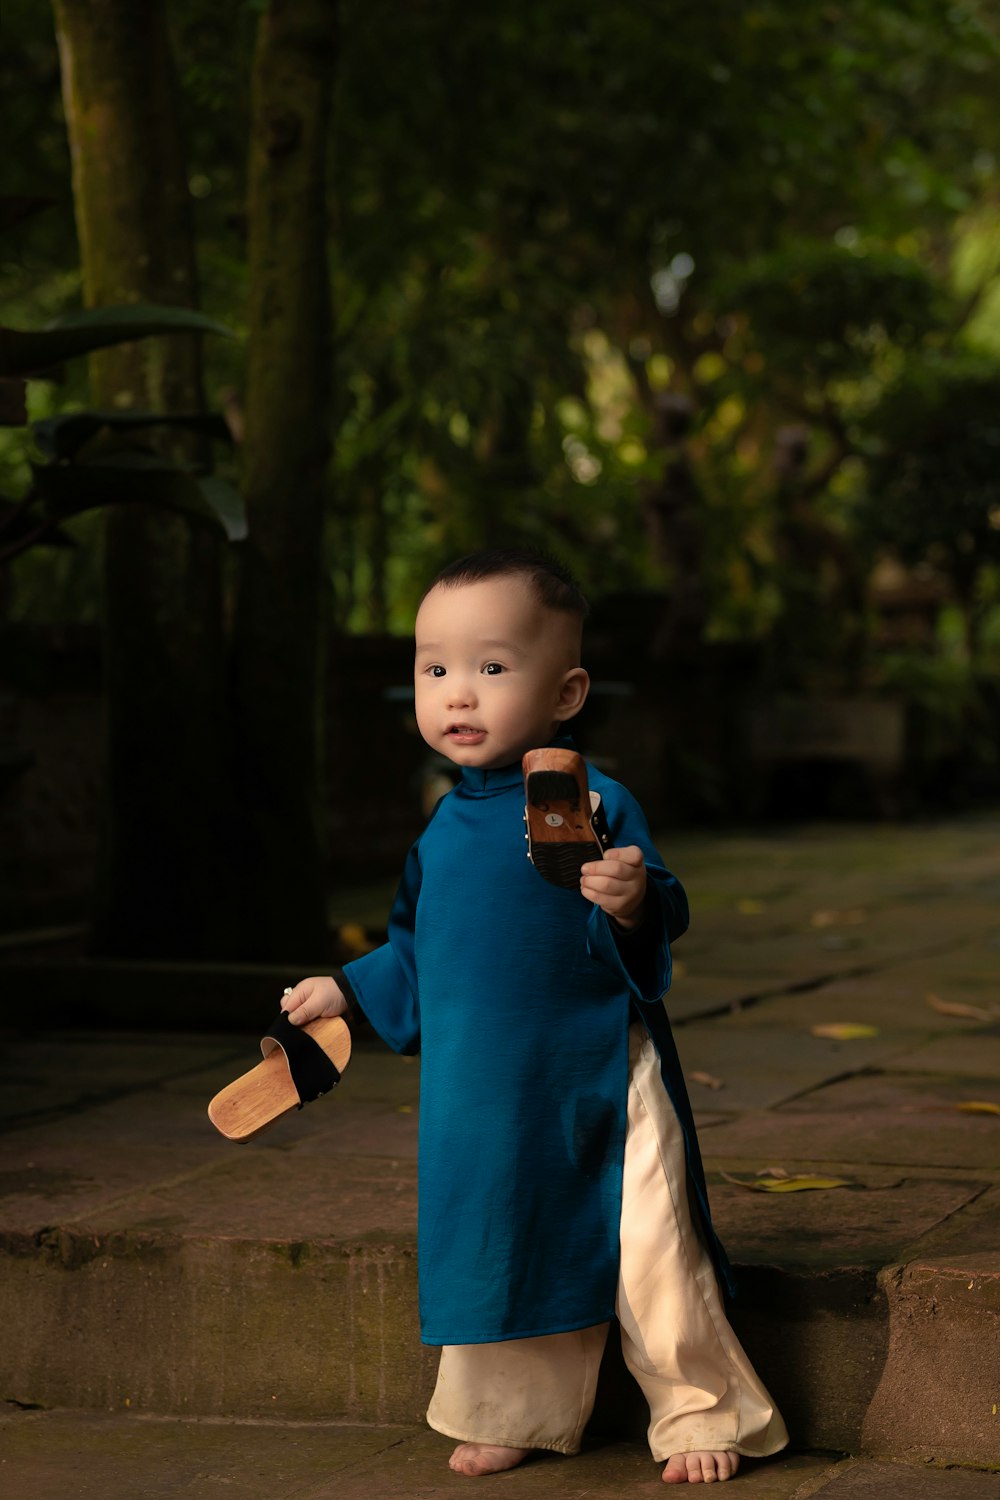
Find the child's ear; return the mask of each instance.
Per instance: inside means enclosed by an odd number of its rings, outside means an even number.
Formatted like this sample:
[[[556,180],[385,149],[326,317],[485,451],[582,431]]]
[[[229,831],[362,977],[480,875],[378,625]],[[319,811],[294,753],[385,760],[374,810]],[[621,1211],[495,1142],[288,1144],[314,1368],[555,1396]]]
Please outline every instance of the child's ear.
[[[581,667],[570,669],[565,675],[561,684],[556,713],[556,722],[561,722],[573,717],[582,707],[587,697],[590,686],[589,674]]]

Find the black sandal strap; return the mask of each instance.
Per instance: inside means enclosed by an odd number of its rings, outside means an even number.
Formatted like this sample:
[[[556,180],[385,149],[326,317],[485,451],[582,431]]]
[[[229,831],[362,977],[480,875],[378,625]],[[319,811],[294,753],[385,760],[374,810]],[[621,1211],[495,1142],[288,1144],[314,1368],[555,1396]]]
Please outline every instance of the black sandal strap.
[[[266,1058],[277,1046],[284,1053],[293,1084],[299,1097],[298,1109],[333,1089],[340,1081],[340,1073],[321,1046],[304,1030],[291,1022],[283,1010],[278,1019],[260,1043],[262,1052]]]

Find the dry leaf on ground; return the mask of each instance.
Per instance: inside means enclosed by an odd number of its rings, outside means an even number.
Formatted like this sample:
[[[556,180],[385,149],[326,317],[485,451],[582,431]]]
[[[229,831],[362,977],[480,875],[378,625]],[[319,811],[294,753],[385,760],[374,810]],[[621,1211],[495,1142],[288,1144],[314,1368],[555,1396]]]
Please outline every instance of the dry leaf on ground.
[[[341,925],[338,931],[338,935],[344,947],[351,957],[359,957],[373,950],[375,945],[368,939],[365,929],[360,923],[348,922]]]
[[[867,921],[867,912],[862,909],[850,909],[846,910],[821,910],[813,913],[811,919],[811,925],[816,928],[822,928],[845,925],[859,925]]]
[[[700,1070],[694,1070],[687,1075],[691,1080],[713,1090],[718,1090],[724,1087],[724,1081],[707,1072]]]
[[[879,1035],[879,1028],[866,1023],[854,1022],[832,1022],[816,1024],[809,1028],[812,1035],[824,1038],[838,1040],[849,1040],[871,1038]]]
[[[963,1112],[981,1114],[1000,1115],[1000,1105],[991,1101],[969,1100],[963,1100],[954,1104],[953,1109]]]
[[[756,1176],[752,1179],[739,1178],[722,1171],[721,1176],[727,1181],[735,1185],[755,1191],[775,1193],[838,1188],[857,1185],[851,1180],[810,1174],[788,1175],[769,1177]]]
[[[935,993],[927,993],[926,998],[927,1005],[939,1013],[955,1017],[985,1021],[990,1021],[1000,1017],[1000,1010],[993,1008],[986,1008],[960,1002],[951,1002],[942,1000]]]

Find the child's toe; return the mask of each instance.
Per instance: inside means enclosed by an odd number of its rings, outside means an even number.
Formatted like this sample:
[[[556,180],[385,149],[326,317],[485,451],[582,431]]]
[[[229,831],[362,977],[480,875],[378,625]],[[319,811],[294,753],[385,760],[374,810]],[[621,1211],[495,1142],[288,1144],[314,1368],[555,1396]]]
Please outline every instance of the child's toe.
[[[722,1451],[716,1452],[700,1451],[674,1455],[670,1457],[662,1473],[662,1480],[667,1483],[706,1483],[727,1480],[733,1476],[738,1468],[739,1458],[735,1453]]]

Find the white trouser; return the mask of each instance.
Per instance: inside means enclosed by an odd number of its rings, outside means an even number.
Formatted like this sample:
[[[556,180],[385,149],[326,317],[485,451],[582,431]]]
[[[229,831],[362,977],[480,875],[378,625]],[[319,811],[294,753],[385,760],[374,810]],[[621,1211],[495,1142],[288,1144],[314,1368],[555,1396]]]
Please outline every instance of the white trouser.
[[[711,1260],[694,1226],[688,1202],[683,1135],[661,1081],[657,1054],[643,1027],[633,1026],[630,1037],[630,1072],[621,1223],[621,1262],[616,1304],[625,1363],[641,1388],[650,1408],[649,1443],[653,1458],[662,1461],[680,1452],[727,1450],[760,1457],[778,1451],[789,1441],[785,1426],[726,1318]],[[458,1440],[576,1453],[593,1406],[600,1363],[608,1329],[607,1323],[572,1332],[485,1344],[444,1346],[436,1386],[427,1415],[431,1427]]]

